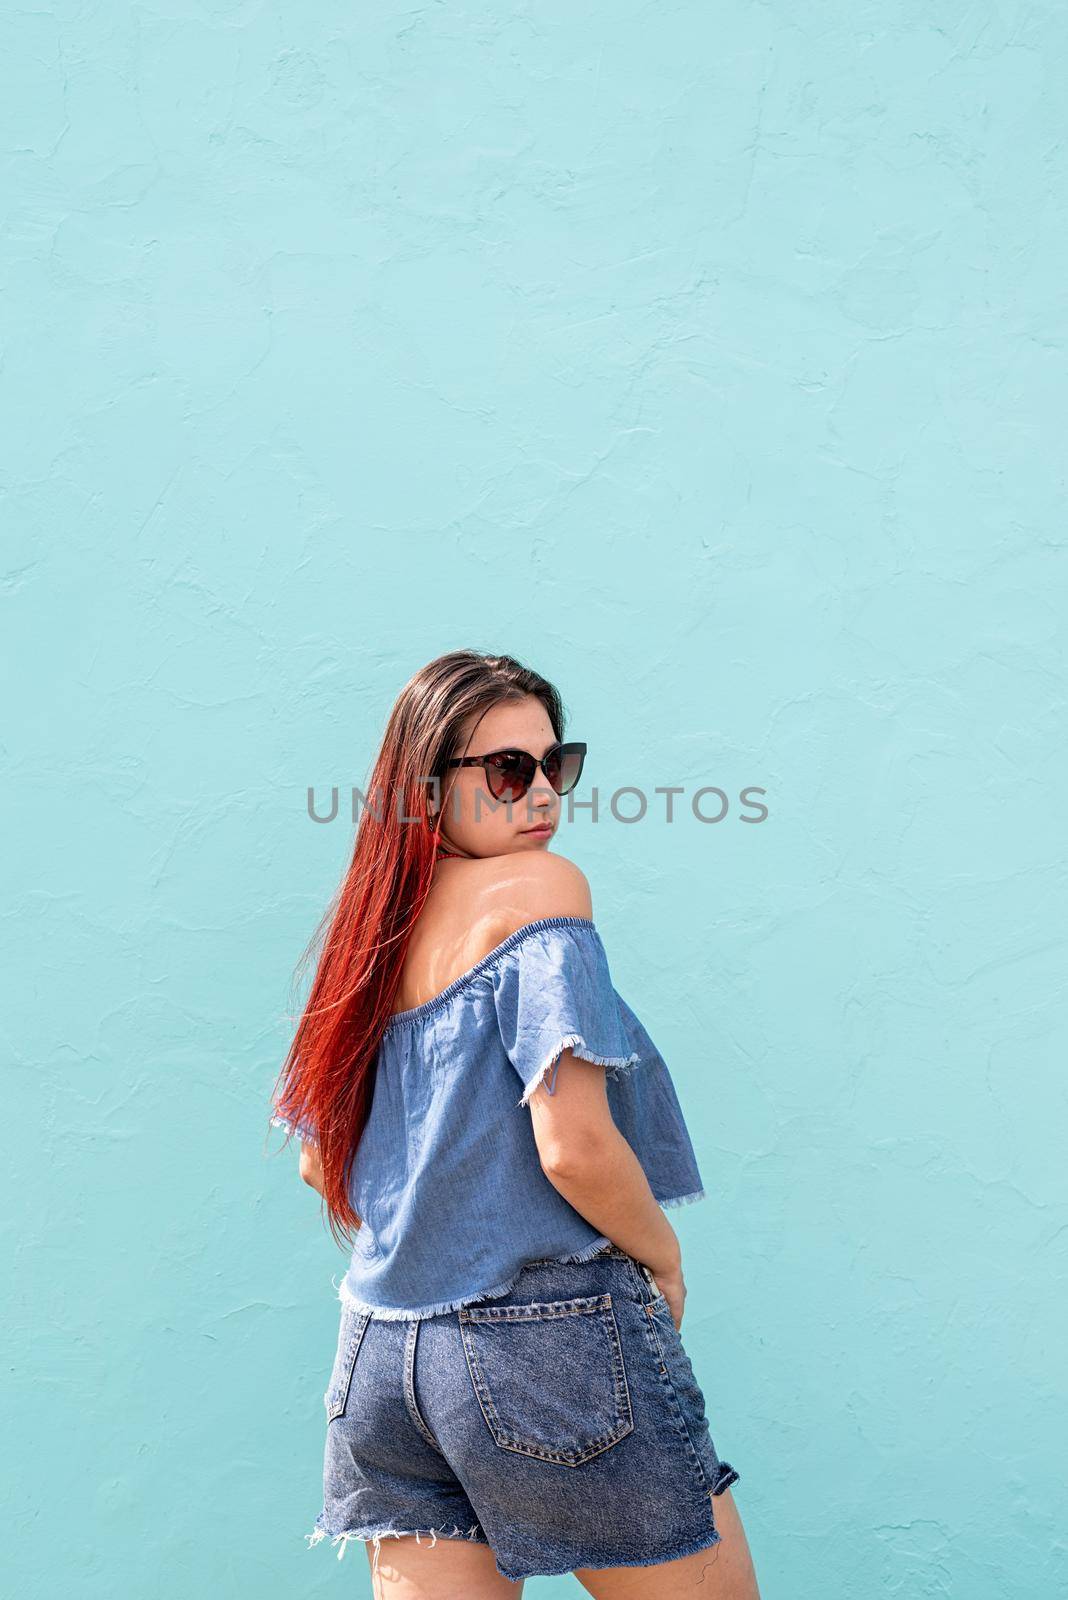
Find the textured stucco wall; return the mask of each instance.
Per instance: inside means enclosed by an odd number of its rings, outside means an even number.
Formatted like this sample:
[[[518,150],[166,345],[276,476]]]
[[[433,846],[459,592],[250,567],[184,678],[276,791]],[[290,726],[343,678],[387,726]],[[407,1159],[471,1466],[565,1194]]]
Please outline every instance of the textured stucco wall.
[[[264,1155],[267,1094],[288,1038],[289,974],[347,859],[349,830],[306,820],[305,785],[360,782],[393,695],[418,664],[458,644],[514,650],[560,681],[597,784],[766,786],[767,823],[576,825],[560,843],[589,873],[616,980],[661,1043],[688,1111],[711,1199],[677,1214],[690,1286],[686,1330],[769,1600],[846,1595],[1045,1600],[1068,1581],[1056,1470],[1063,1467],[1064,1184],[1063,571],[1065,16],[1053,5],[973,4],[348,6],[149,0],[7,9],[1,20],[3,612],[17,679],[5,702],[4,1022],[7,1138],[4,1561],[14,1592],[47,1600],[370,1593],[363,1556],[303,1548],[315,1514],[339,1256],[288,1153]]]

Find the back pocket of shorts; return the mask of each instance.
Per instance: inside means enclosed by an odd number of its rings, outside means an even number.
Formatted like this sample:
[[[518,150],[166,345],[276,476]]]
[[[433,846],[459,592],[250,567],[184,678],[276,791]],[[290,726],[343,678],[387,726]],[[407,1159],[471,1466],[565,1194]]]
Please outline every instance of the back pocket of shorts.
[[[622,1349],[610,1293],[594,1296],[520,1305],[471,1305],[458,1310],[459,1325],[474,1390],[492,1437],[499,1447],[565,1466],[577,1466],[611,1447],[634,1429]]]
[[[337,1345],[329,1383],[323,1399],[328,1423],[343,1413],[347,1404],[353,1369],[360,1344],[370,1316],[370,1312],[360,1311],[347,1302],[343,1302],[341,1310]]]

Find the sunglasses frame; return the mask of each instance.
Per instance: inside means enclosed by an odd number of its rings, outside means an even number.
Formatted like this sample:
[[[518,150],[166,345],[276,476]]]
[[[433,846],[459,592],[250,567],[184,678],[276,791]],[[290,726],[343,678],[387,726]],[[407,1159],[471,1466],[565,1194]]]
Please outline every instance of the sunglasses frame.
[[[550,786],[558,796],[573,792],[581,776],[588,747],[583,741],[559,741],[544,752],[543,758],[537,759],[529,752],[516,747],[505,747],[475,756],[449,759],[445,764],[447,768],[469,766],[482,766],[487,786],[494,799],[507,802],[521,800],[528,794],[540,768]],[[500,755],[515,755],[524,757],[535,765],[521,795],[507,796],[498,794],[494,788],[486,762]],[[578,751],[580,757],[579,771],[572,785],[566,791],[557,790],[545,770],[544,764],[554,753],[563,751],[571,754]]]

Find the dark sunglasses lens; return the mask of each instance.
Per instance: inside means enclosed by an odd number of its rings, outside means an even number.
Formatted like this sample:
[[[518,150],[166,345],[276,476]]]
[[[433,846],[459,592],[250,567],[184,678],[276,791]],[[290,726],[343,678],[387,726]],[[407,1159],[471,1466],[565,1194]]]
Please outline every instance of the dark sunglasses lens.
[[[550,756],[546,764],[547,776],[554,790],[561,795],[568,793],[577,783],[582,771],[585,752],[577,745],[564,744],[558,747]]]
[[[495,754],[486,761],[485,766],[488,785],[494,797],[501,800],[518,800],[528,791],[534,775],[534,764],[530,756],[522,752],[505,751]]]

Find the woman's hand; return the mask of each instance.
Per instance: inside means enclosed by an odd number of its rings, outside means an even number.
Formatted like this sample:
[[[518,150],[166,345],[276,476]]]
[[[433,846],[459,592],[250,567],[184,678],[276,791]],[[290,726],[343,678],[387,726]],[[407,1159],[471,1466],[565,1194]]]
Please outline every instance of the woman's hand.
[[[667,1268],[653,1273],[657,1290],[664,1295],[677,1330],[681,1330],[684,1306],[687,1292],[682,1272],[681,1259],[677,1266]]]

